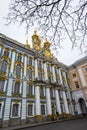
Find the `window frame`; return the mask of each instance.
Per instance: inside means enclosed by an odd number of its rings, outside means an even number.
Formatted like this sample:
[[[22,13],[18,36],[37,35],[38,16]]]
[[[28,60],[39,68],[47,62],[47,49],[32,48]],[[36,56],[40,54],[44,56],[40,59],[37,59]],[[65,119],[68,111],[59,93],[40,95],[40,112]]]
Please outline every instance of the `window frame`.
[[[41,110],[41,114],[42,116],[46,116],[46,104],[41,104],[40,106],[44,106],[44,114],[43,115]],[[42,110],[42,109],[41,109]]]
[[[15,82],[14,85],[13,93],[15,94],[19,94],[21,93],[21,83],[19,82]],[[15,92],[15,84],[16,84],[19,83],[19,93],[16,92],[16,93]]]
[[[16,103],[17,102],[12,102],[11,109],[11,116],[9,117],[14,118],[20,118],[21,112],[21,103],[20,102]],[[12,115],[13,110],[13,106],[14,104],[18,104],[19,105],[18,112],[18,116],[13,117],[15,116]]]
[[[33,117],[34,115],[34,103],[27,103],[27,117]],[[32,116],[28,115],[28,105],[32,105],[32,115],[30,115]]]

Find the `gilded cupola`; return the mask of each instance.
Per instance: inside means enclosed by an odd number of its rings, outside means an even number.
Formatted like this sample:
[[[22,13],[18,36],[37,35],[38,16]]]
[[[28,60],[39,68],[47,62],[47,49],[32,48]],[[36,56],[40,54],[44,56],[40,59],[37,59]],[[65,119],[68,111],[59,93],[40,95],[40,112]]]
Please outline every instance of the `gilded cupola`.
[[[51,45],[49,41],[48,41],[46,37],[44,44],[44,55],[49,61],[51,57],[50,45]]]
[[[32,37],[32,42],[33,46],[32,44],[33,48],[33,49],[37,50],[41,50],[41,40],[37,34],[35,30],[34,33]]]

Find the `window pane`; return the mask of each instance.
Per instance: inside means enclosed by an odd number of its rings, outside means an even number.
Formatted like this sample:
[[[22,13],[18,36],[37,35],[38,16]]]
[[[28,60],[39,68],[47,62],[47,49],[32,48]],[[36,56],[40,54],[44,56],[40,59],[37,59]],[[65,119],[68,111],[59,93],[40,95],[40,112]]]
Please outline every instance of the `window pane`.
[[[17,65],[16,68],[16,75],[19,76],[21,75],[21,65]]]
[[[42,72],[40,70],[39,75],[39,80],[42,80]]]
[[[76,89],[77,88],[79,88],[79,86],[78,82],[75,82]]]
[[[27,95],[32,95],[33,94],[32,91],[32,86],[30,84],[27,88]]]
[[[32,79],[32,69],[30,67],[29,72],[29,79]]]
[[[44,96],[44,88],[42,87],[40,87],[40,96]]]
[[[53,91],[51,87],[50,90],[50,96],[53,97]]]
[[[12,116],[14,117],[18,116],[18,112],[19,104],[13,104]]]
[[[20,61],[21,63],[22,57],[20,56],[18,56],[18,61]]]
[[[29,65],[32,65],[32,59],[29,59]]]
[[[0,80],[0,91],[3,91],[4,89],[4,80]]]
[[[1,72],[6,72],[7,68],[7,61],[5,60],[2,61]]]
[[[15,93],[20,93],[20,83],[15,83],[14,92]]]
[[[4,56],[8,56],[7,57],[9,56],[9,52],[8,51],[4,51]]]
[[[45,115],[45,105],[41,105],[41,114],[44,115]]]
[[[28,106],[28,116],[32,116],[33,114],[33,106],[34,105],[30,104]]]

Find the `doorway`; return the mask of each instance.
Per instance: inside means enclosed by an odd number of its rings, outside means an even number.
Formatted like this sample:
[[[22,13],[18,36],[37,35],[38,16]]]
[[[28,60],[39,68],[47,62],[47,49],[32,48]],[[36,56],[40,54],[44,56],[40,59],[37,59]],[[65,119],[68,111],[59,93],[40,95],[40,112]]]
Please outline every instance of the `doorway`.
[[[87,113],[87,110],[85,102],[83,98],[81,98],[77,101],[79,101],[80,108],[83,115]]]

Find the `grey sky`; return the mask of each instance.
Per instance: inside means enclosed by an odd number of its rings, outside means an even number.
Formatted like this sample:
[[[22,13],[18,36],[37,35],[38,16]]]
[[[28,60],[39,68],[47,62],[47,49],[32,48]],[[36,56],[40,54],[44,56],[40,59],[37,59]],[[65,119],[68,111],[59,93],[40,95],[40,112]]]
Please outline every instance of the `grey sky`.
[[[2,33],[13,39],[14,39],[22,43],[25,43],[26,36],[25,35],[25,29],[24,25],[20,26],[16,24],[14,24],[16,25],[12,24],[8,26],[3,25],[6,23],[6,20],[2,17],[6,17],[6,15],[7,17],[8,7],[10,0],[1,0],[0,7],[0,33]],[[71,64],[77,60],[83,57],[84,55],[84,53],[80,53],[80,52],[78,48],[74,48],[74,50],[71,49],[71,44],[69,40],[65,40],[65,42],[63,41],[64,42],[60,44],[62,45],[63,49],[59,49],[58,52],[60,53],[56,54],[54,52],[55,57],[57,57],[59,61],[65,63],[63,64],[69,65]],[[33,35],[34,28],[31,28],[29,31],[28,37],[30,40],[32,33]],[[29,42],[31,45],[31,40]],[[38,34],[40,33],[38,32],[37,32]]]

